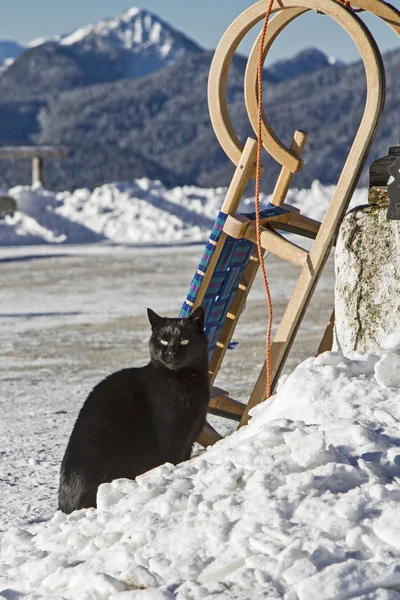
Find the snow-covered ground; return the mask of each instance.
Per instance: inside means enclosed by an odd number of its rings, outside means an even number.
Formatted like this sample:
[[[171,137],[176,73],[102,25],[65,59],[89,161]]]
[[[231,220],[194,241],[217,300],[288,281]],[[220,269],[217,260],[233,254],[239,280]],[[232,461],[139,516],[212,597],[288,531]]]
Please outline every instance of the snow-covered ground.
[[[365,600],[394,600],[400,598],[399,458],[400,382],[400,356],[388,354],[381,357],[356,355],[346,359],[336,353],[328,353],[306,361],[282,382],[274,400],[257,407],[249,426],[238,431],[198,457],[175,467],[168,463],[132,481],[120,480],[99,487],[98,509],[81,510],[67,516],[58,511],[50,521],[31,531],[29,527],[11,527],[1,540],[1,587],[4,598],[124,599],[165,599],[194,600],[213,597],[230,599],[279,598],[306,600],[343,600],[356,597]]]
[[[19,212],[0,223],[0,246],[11,245],[54,243],[90,243],[102,241],[110,241],[121,244],[146,244],[185,243],[205,240],[215,220],[226,192],[225,188],[210,189],[187,186],[167,189],[161,182],[139,179],[132,182],[106,184],[91,192],[85,188],[72,193],[66,192],[54,193],[39,187],[15,187],[8,193],[17,200]],[[304,215],[321,220],[334,193],[334,186],[323,186],[316,180],[309,190],[291,189],[286,202],[301,209]],[[356,189],[352,205],[366,203],[366,189]],[[243,201],[241,209],[248,212],[254,210],[254,201],[251,196]],[[262,203],[269,201],[270,197],[263,197]]]
[[[355,356],[347,361],[335,353],[308,360],[282,381],[275,400],[257,410],[251,425],[188,463],[175,467],[168,465],[140,478],[136,483],[123,481],[101,488],[99,510],[83,511],[67,517],[55,512],[59,464],[77,412],[92,385],[113,369],[146,362],[149,329],[144,315],[146,306],[175,315],[201,251],[200,246],[167,248],[125,248],[105,245],[7,248],[0,251],[0,265],[3,281],[0,303],[1,348],[0,497],[3,534],[0,545],[0,598],[94,599],[159,598],[197,599],[215,596],[239,600],[254,598],[321,599],[360,597],[364,600],[393,600],[400,597],[398,562],[400,549],[398,532],[400,412],[398,337],[389,342],[384,358]],[[266,311],[262,285],[258,282],[243,316],[238,349],[228,354],[221,385],[246,399],[262,362]],[[326,304],[324,317],[311,305],[304,333],[307,353],[313,351],[308,338],[315,327],[313,346],[330,310],[332,271],[317,291],[318,306]],[[269,259],[267,263],[278,317],[297,272]],[[304,353],[304,348],[289,364],[294,365]]]
[[[155,228],[151,239],[140,237],[145,221],[129,227],[138,201],[148,208],[147,224],[158,209],[160,218],[177,217],[175,243],[200,238],[209,231],[208,221],[199,226],[196,216],[212,221],[224,192],[186,188],[167,191],[160,186],[143,180],[131,184],[104,186],[82,200],[84,191],[61,195],[25,188],[15,190],[25,211],[0,226],[0,252],[1,292],[0,409],[0,599],[102,600],[197,600],[215,597],[230,599],[343,600],[356,597],[365,600],[400,600],[400,529],[398,523],[400,492],[400,336],[394,335],[387,343],[381,356],[327,354],[300,362],[315,349],[332,306],[332,263],[328,262],[276,395],[271,401],[256,408],[250,424],[187,463],[163,466],[133,481],[122,480],[100,487],[98,508],[66,515],[55,512],[59,465],[76,415],[92,386],[112,370],[147,362],[149,329],[144,310],[148,305],[162,314],[177,314],[201,252],[201,246],[139,247],[115,245],[121,238],[139,244],[168,242]],[[247,399],[263,360],[267,310],[261,281],[256,281],[237,331],[238,349],[228,354],[218,383],[239,399]],[[299,271],[270,257],[267,262],[277,323]],[[289,203],[301,205],[304,212],[318,219],[331,192],[315,183],[312,191],[294,191]],[[213,417],[213,425],[228,434],[233,425]],[[14,246],[51,240],[58,244]],[[188,210],[193,223],[183,230]],[[76,241],[97,243],[73,245]]]
[[[150,306],[161,314],[177,315],[198,262],[202,245],[153,248],[141,248],[90,244],[86,245],[12,247],[0,249],[0,268],[2,288],[0,296],[0,326],[1,330],[0,361],[0,532],[12,525],[31,523],[50,518],[56,507],[56,492],[60,462],[76,416],[85,398],[94,384],[111,372],[128,366],[143,364],[148,360],[149,326],[145,309]],[[228,353],[216,384],[230,391],[236,399],[247,400],[263,361],[267,312],[264,290],[261,278],[255,282],[235,335],[240,344],[237,350]],[[289,371],[318,347],[322,331],[331,312],[333,291],[332,265],[329,261],[288,362]],[[297,268],[271,257],[266,261],[273,296],[276,326],[291,293],[298,274]],[[215,417],[212,422],[224,434],[230,423]]]

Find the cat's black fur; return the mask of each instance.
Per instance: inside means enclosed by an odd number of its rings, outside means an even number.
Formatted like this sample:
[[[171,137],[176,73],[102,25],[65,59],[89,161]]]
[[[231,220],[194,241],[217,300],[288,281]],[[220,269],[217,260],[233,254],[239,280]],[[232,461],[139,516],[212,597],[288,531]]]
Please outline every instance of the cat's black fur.
[[[204,333],[204,310],[199,306],[188,319],[162,318],[148,308],[148,314],[152,329],[150,344],[151,361],[145,367],[124,369],[109,376],[98,384],[89,395],[80,412],[70,438],[61,467],[59,493],[59,509],[66,513],[82,508],[95,507],[97,489],[100,484],[119,478],[132,478],[166,462],[176,464],[190,458],[192,446],[204,423],[209,399],[209,378],[208,374],[207,339]],[[188,344],[182,345],[181,340],[188,340]]]

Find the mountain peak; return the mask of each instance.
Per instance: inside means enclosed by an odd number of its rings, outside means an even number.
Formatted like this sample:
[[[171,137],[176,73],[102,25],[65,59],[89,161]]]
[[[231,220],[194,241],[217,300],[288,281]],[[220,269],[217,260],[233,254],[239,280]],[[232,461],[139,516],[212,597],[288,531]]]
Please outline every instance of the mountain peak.
[[[85,50],[104,51],[112,49],[119,51],[128,51],[136,54],[144,49],[148,52],[154,52],[161,60],[170,59],[166,62],[171,62],[184,55],[185,49],[190,50],[198,49],[197,45],[151,12],[136,7],[132,7],[120,16],[103,20],[97,23],[82,27],[64,38],[60,43],[65,46],[69,46],[78,44],[83,45]]]
[[[329,58],[324,52],[316,48],[311,47],[305,49],[293,56],[279,61],[273,64],[268,70],[279,79],[282,81],[286,81],[297,77],[304,74],[313,72],[321,68],[331,66],[338,63],[333,58]]]
[[[317,48],[313,47],[308,47],[301,51],[293,57],[292,56],[292,60],[302,58],[302,59],[307,58],[311,59],[325,63],[327,59],[327,55],[324,52]]]

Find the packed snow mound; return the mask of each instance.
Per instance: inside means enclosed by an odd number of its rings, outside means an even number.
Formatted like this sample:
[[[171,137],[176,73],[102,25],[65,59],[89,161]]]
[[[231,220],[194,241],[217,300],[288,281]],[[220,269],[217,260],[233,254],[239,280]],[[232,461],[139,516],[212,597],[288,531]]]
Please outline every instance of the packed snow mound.
[[[125,244],[158,244],[189,243],[207,240],[226,193],[226,188],[199,188],[192,185],[167,189],[162,183],[144,178],[128,182],[106,184],[91,191],[84,189],[68,192],[55,193],[39,187],[18,186],[8,191],[9,195],[17,200],[19,213],[0,222],[0,245],[87,243],[103,241]],[[334,193],[334,186],[322,186],[317,180],[309,190],[289,190],[287,202],[312,218],[321,220]],[[366,202],[366,189],[355,190],[353,205]],[[241,210],[250,212],[254,211],[254,198],[247,198],[242,202]],[[264,206],[271,200],[271,196],[262,196],[260,205]]]
[[[357,597],[367,600],[394,600],[400,598],[400,528],[398,522],[400,462],[400,388],[384,387],[375,380],[376,368],[385,357],[356,355],[346,358],[333,351],[306,361],[282,382],[275,398],[257,407],[250,424],[196,458],[176,466],[166,464],[132,481],[122,479],[99,487],[97,509],[77,511],[68,516],[59,512],[47,523],[32,529],[12,528],[1,539],[0,572],[0,595],[7,597],[124,600],[128,598],[194,600],[213,597],[240,600],[257,599],[342,600]]]
[[[186,242],[194,242],[205,239],[213,224],[217,209],[217,204],[222,202],[222,190],[211,190],[187,187],[168,190],[159,182],[154,182],[147,179],[142,179],[127,183],[106,184],[91,192],[85,188],[72,193],[66,192],[54,193],[39,187],[17,187],[10,190],[9,194],[17,200],[19,212],[13,217],[6,218],[4,223],[0,223],[0,245],[52,242],[50,243],[79,243],[105,241],[127,244],[158,244]],[[42,240],[38,240],[38,227],[42,228]]]

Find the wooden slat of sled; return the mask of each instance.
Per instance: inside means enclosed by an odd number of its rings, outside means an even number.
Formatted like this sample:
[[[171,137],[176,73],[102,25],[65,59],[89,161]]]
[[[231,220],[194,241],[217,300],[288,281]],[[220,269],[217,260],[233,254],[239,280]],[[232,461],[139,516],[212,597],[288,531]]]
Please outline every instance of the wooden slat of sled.
[[[286,168],[281,170],[272,197],[272,203],[277,206],[281,206],[284,202],[290,187],[294,174],[293,172]],[[296,131],[291,145],[290,150],[294,155],[300,157],[304,149],[308,136],[308,132]]]
[[[316,355],[317,356],[323,353],[332,349],[334,338],[335,311],[333,311],[329,321],[318,349]]]
[[[241,159],[236,169],[230,186],[220,211],[226,214],[231,215],[235,214],[237,210],[244,192],[249,180],[256,158],[257,148],[255,140],[248,138],[243,151]],[[215,251],[209,265],[201,286],[193,308],[194,309],[201,305],[208,287],[213,275],[226,239],[227,234],[223,232],[219,240]]]
[[[222,439],[222,437],[207,421],[202,430],[202,431],[198,437],[197,442],[206,448],[207,447],[214,444],[218,441]]]
[[[220,211],[232,216],[236,213],[244,192],[248,183],[256,161],[257,145],[255,140],[248,138],[243,151],[241,158],[237,167],[223,204]],[[217,247],[211,260],[204,278],[193,308],[201,305],[214,272],[223,247],[227,236],[223,231],[218,242]],[[206,422],[205,426],[197,441],[203,446],[212,444],[222,437]],[[215,379],[216,371],[212,373],[212,366],[210,366],[210,378],[212,383]]]
[[[210,364],[210,373],[211,383],[214,382],[224,358],[241,314],[245,305],[247,297],[255,279],[259,266],[259,262],[257,250],[256,248],[252,254],[250,261],[245,270],[243,277],[231,306],[225,323],[222,329],[218,344],[213,354]]]
[[[242,159],[237,169],[229,192],[221,210],[229,215],[219,242],[219,252],[214,254],[215,259],[211,262],[194,307],[200,305],[203,299],[215,268],[227,235],[237,238],[240,238],[250,225],[254,228],[254,222],[243,216],[236,214],[239,203],[251,174],[251,166],[256,158],[256,142],[252,139],[253,145],[248,139],[243,152]],[[259,262],[257,248],[255,248],[244,274],[243,279],[236,294],[210,363],[209,371],[211,384],[214,382],[223,360],[249,293],[259,268]],[[245,405],[231,405],[229,396],[219,400],[219,406],[213,406],[213,400],[211,400],[210,407],[217,410],[219,415],[229,418],[233,415],[242,417],[245,411]],[[288,207],[289,213],[264,220],[264,224],[269,221],[281,224],[295,218],[297,223],[299,210],[293,207]],[[303,132],[295,132],[292,146],[295,152],[301,152],[307,138],[307,134]],[[215,443],[220,438],[219,434],[214,434],[208,429],[208,434],[203,436],[204,430],[198,440],[202,446],[204,441]],[[286,193],[288,188],[282,184],[274,197],[279,206],[284,203]],[[290,182],[292,175],[286,167],[282,167],[281,180]],[[304,141],[304,143],[294,144],[296,138]],[[284,245],[281,238],[277,236],[280,245]],[[274,236],[274,232],[269,231],[268,235]],[[236,412],[240,407],[241,415]],[[286,173],[286,177],[282,177],[282,173]],[[253,236],[250,241],[255,241]],[[210,427],[207,421],[206,427]],[[300,249],[301,253],[306,252]],[[235,178],[237,182],[234,186]]]
[[[229,394],[222,389],[220,393],[217,388],[212,388],[211,399],[209,406],[213,414],[230,413],[232,419],[240,421],[245,409],[245,405],[229,397]]]

